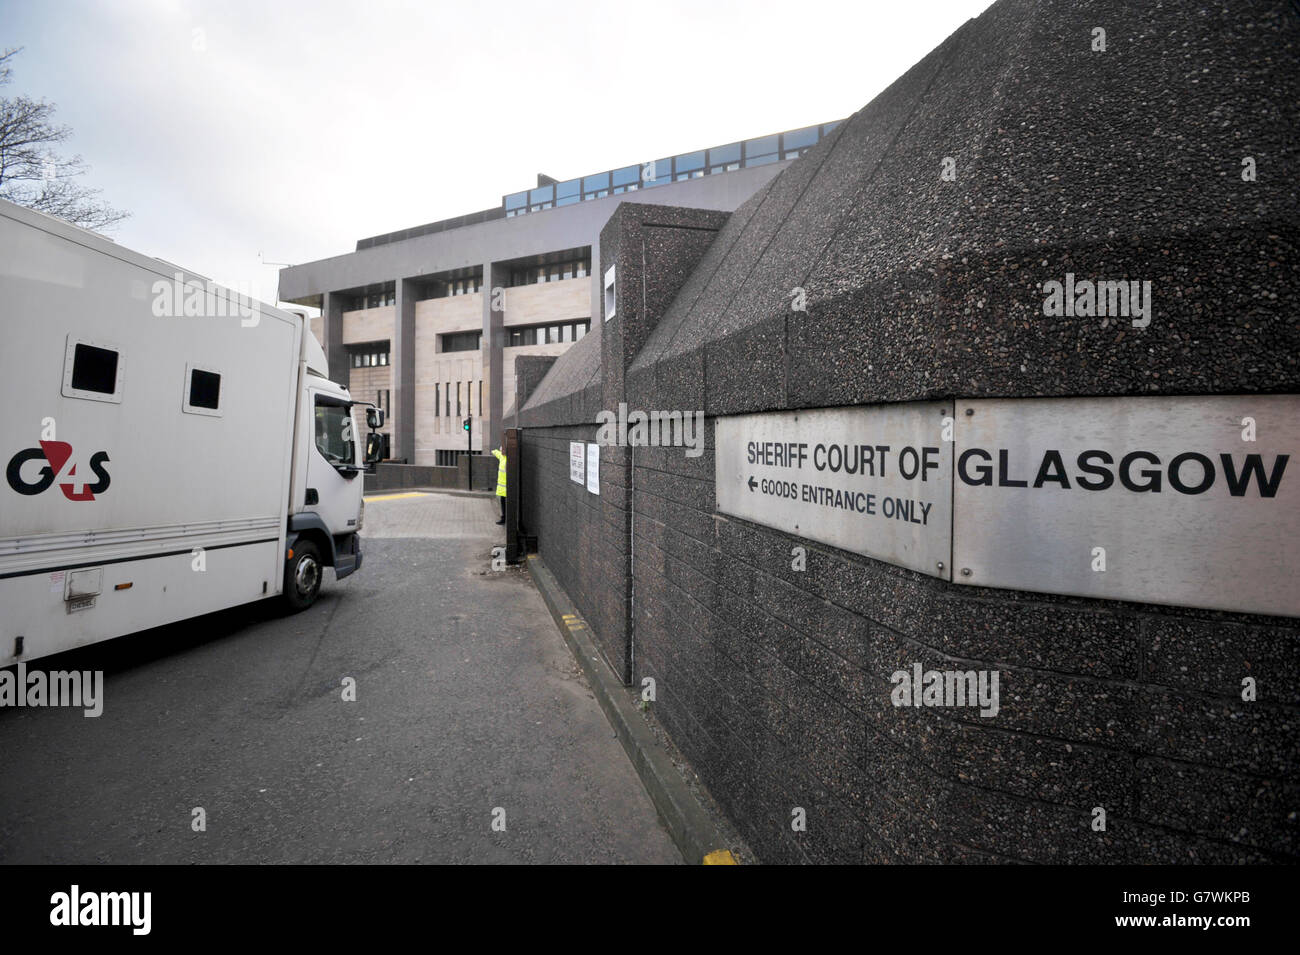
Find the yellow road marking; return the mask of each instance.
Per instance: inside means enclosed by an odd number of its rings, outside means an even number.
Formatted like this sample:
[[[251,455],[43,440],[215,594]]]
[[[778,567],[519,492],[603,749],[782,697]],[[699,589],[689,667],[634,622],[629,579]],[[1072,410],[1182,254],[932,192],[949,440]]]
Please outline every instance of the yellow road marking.
[[[365,496],[363,500],[370,501],[377,501],[413,498],[425,496],[431,496],[425,492],[402,492],[392,494],[369,496]]]
[[[737,861],[729,850],[715,850],[705,855],[702,864],[707,865],[738,865]]]

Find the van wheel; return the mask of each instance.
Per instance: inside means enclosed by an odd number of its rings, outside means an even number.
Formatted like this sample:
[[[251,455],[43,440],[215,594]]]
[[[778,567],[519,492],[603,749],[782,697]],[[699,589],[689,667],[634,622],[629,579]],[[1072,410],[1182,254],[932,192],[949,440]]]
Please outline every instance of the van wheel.
[[[322,580],[323,568],[317,547],[309,541],[299,539],[292,548],[293,556],[286,562],[283,592],[286,603],[292,611],[301,611],[312,605],[319,593]]]

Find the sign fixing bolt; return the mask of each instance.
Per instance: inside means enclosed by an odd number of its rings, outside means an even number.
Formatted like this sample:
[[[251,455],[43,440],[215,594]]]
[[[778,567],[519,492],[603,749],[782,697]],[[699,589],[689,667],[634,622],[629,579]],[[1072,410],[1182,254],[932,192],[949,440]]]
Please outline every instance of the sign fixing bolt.
[[[972,572],[970,568],[961,568],[961,575],[967,577],[971,576]]]

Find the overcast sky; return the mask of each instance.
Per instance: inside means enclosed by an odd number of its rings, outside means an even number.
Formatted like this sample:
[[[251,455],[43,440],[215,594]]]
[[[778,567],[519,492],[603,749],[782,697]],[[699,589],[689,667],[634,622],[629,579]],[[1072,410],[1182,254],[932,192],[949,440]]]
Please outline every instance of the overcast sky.
[[[299,263],[352,251],[358,238],[499,205],[502,194],[534,186],[539,171],[560,179],[847,116],[862,106],[987,4],[990,0],[928,0],[906,3],[871,0],[616,1],[545,4],[492,0],[412,3],[264,0],[0,1],[0,48],[24,47],[4,96],[22,92],[51,100],[74,134],[68,151],[80,153],[92,168],[85,181],[133,216],[110,234],[120,243],[274,301],[277,269],[259,262]]]

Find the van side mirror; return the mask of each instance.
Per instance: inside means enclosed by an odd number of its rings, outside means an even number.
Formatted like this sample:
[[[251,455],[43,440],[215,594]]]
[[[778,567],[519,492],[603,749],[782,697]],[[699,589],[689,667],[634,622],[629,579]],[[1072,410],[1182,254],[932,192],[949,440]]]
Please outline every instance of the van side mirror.
[[[365,449],[365,464],[368,466],[373,465],[380,461],[383,453],[383,435],[373,431],[367,434]]]
[[[383,426],[384,422],[384,410],[377,408],[371,407],[367,409],[366,416],[367,425],[369,429],[375,430]]]

